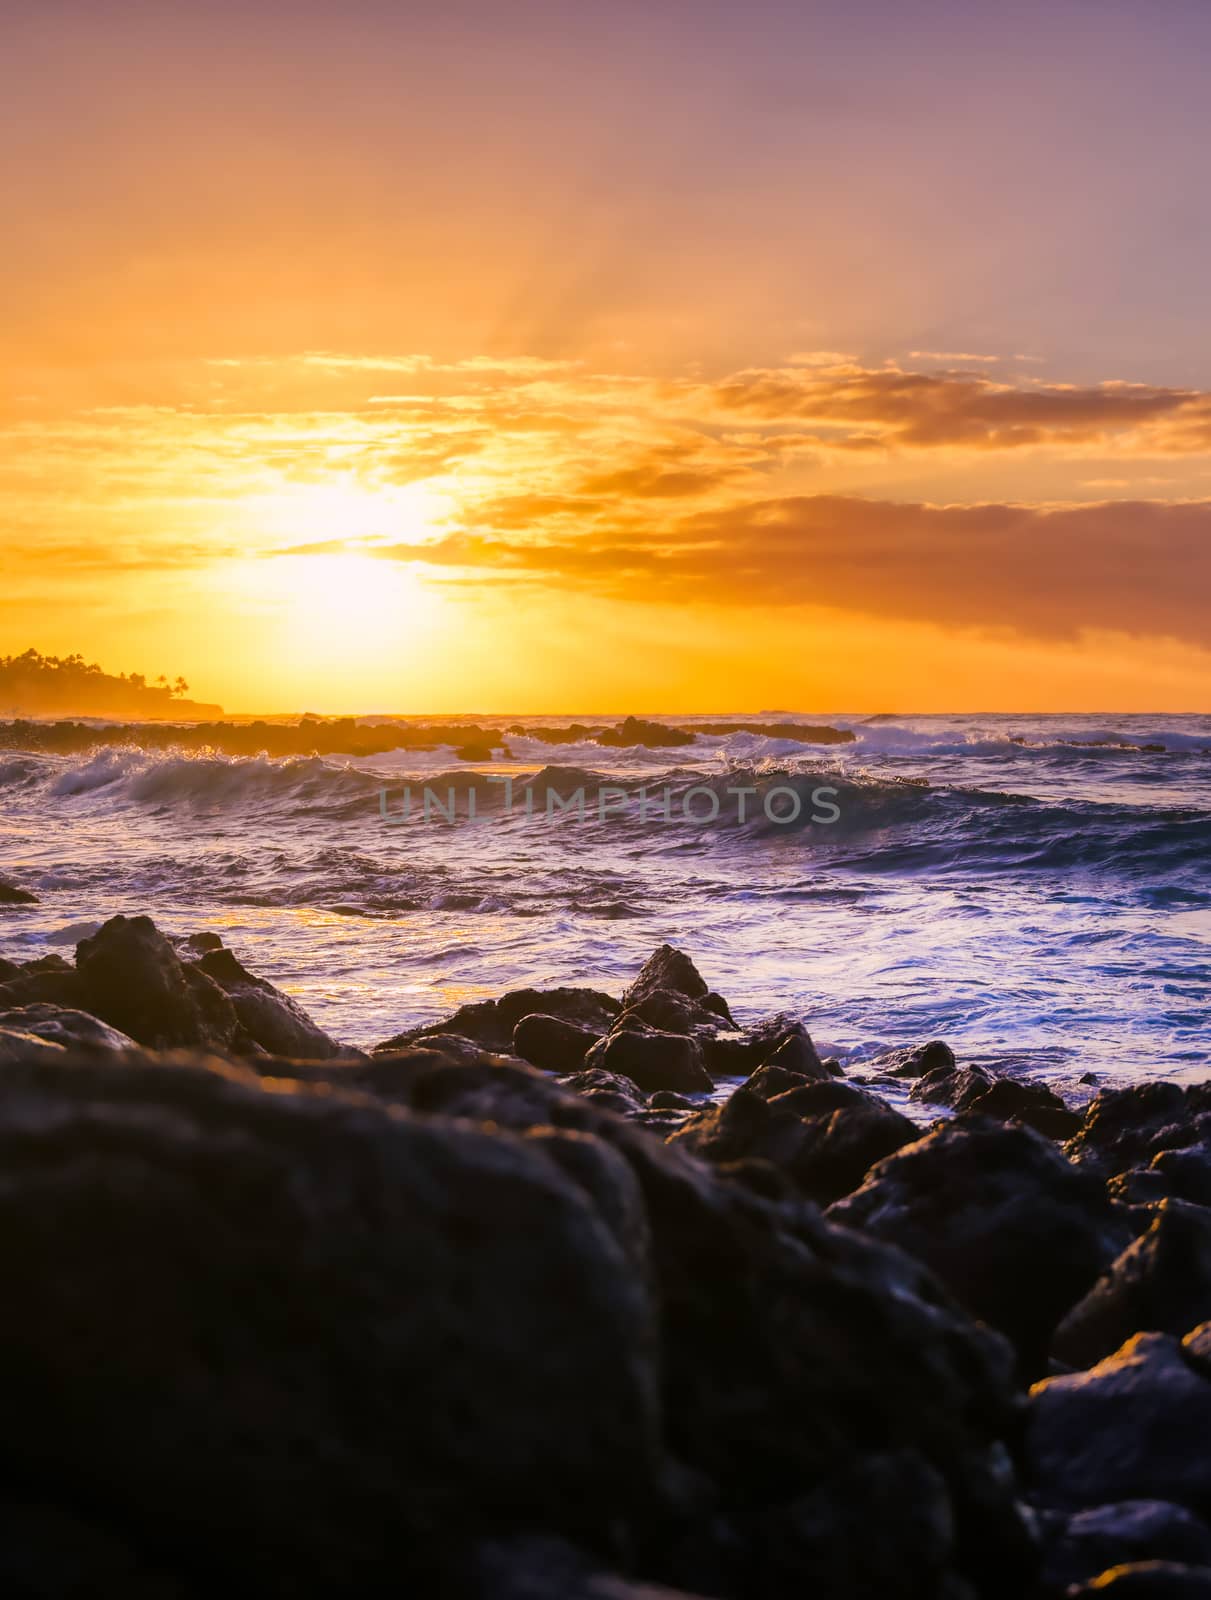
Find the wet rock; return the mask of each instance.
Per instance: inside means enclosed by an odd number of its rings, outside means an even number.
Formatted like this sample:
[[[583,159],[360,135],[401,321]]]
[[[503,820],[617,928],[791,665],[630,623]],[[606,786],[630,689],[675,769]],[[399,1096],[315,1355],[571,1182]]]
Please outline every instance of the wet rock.
[[[736,1025],[728,1004],[724,997],[716,992],[710,991],[703,998],[701,1002],[704,1008],[718,1016],[730,1027],[735,1029]]]
[[[860,1189],[829,1209],[831,1217],[896,1244],[929,1265],[971,1313],[1002,1331],[1016,1346],[1025,1372],[1036,1375],[1044,1369],[1050,1337],[1061,1317],[1088,1290],[1128,1241],[1129,1231],[1117,1215],[1096,1176],[1074,1169],[1054,1146],[1030,1128],[964,1116],[936,1127],[931,1133],[875,1166]]]
[[[1121,1349],[1088,1371],[1047,1379],[1032,1389],[1024,1450],[1028,1478],[1042,1503],[1075,1510],[1122,1500],[1155,1499],[1182,1505],[1206,1520],[1211,1513],[1211,1460],[1205,1446],[1211,1434],[1211,1381],[1171,1334],[1145,1333],[1132,1338]]]
[[[779,1068],[810,1078],[824,1079],[834,1075],[832,1071],[821,1059],[805,1027],[797,1022],[777,1039],[769,1053],[764,1058],[763,1065]]]
[[[0,1028],[19,1031],[65,1047],[70,1046],[119,1051],[138,1047],[133,1039],[87,1013],[42,1003],[0,1012]]]
[[[127,1538],[45,1500],[9,1491],[0,1498],[0,1590],[21,1600],[61,1600],[65,1597],[121,1596],[123,1600],[195,1600],[197,1592],[183,1576],[179,1580],[164,1573],[140,1551],[143,1542],[136,1531]]]
[[[938,1068],[952,1068],[956,1065],[954,1053],[950,1046],[939,1038],[921,1044],[885,1051],[864,1064],[870,1072],[898,1078],[919,1078]]]
[[[1052,1345],[1053,1357],[1070,1366],[1087,1367],[1110,1355],[1136,1332],[1162,1332],[1180,1336],[1211,1316],[1211,1210],[1168,1199],[1160,1205],[1147,1232],[1130,1244],[1058,1326]]]
[[[1211,1600],[1211,1568],[1198,1568],[1162,1561],[1149,1561],[1118,1566],[1104,1573],[1092,1582],[1069,1591],[1070,1600],[1109,1596],[1111,1600]]]
[[[1146,1167],[1160,1151],[1211,1145],[1211,1081],[1186,1088],[1176,1083],[1150,1081],[1124,1089],[1100,1091],[1087,1110],[1081,1128],[1066,1147],[1070,1158],[1079,1165],[1095,1170],[1109,1178],[1133,1168]]]
[[[115,1535],[142,1539],[154,1527],[158,1561],[202,1587],[246,1594],[447,1593],[441,1574],[474,1528],[539,1527],[605,1551],[658,1502],[657,1322],[645,1279],[588,1192],[549,1152],[564,1136],[524,1139],[305,1092],[264,1092],[249,1074],[183,1064],[62,1060],[0,1073],[0,1222],[8,1311],[0,1328],[0,1381],[8,1468],[23,1484],[51,1484],[64,1505],[102,1506]],[[599,1145],[621,1215],[642,1216],[639,1192],[626,1163]],[[220,1537],[198,1539],[199,1506]]]
[[[39,903],[38,898],[35,894],[5,881],[0,880],[0,907],[22,905],[30,905]]]
[[[878,1470],[867,1458],[914,1451],[938,1479],[954,1535],[943,1560],[948,1575],[965,1574],[983,1595],[1023,1593],[1031,1558],[1002,1441],[1014,1426],[1009,1353],[1000,1339],[966,1319],[926,1270],[900,1253],[831,1225],[776,1183],[768,1193],[734,1180],[720,1181],[708,1167],[524,1065],[479,1051],[477,1060],[448,1060],[441,1050],[420,1047],[350,1066],[353,1078],[425,1116],[479,1120],[524,1134],[577,1182],[660,1309],[658,1370],[668,1458],[686,1486],[634,1487],[649,1512],[620,1513],[616,1496],[598,1488],[583,1516],[631,1515],[650,1576],[692,1591],[698,1586],[693,1553],[708,1551],[707,1567],[733,1574],[730,1591],[711,1583],[707,1594],[780,1595],[791,1562],[808,1560],[802,1528],[821,1528],[837,1547],[812,1551],[813,1571],[844,1563],[851,1530],[828,1532],[824,1512],[787,1511],[784,1538],[772,1539],[769,1508],[797,1505],[853,1473],[856,1483]],[[919,1571],[922,1534],[903,1520],[889,1522],[884,1534],[889,1570],[899,1550],[906,1570]],[[507,1267],[514,1234],[502,1218],[486,1219],[469,1234]],[[533,1379],[538,1384],[553,1353],[564,1349],[529,1330]],[[462,1546],[468,1542],[467,1507],[480,1504],[470,1491],[455,1524]],[[336,1081],[344,1066],[320,1063],[303,1069]],[[601,1355],[566,1351],[585,1383],[584,1365]],[[546,1250],[547,1223],[534,1222],[532,1248]],[[836,1600],[865,1600],[865,1589],[837,1590]],[[497,1493],[507,1493],[507,1474],[496,1473]],[[548,1396],[548,1414],[568,1406]],[[428,1300],[413,1297],[406,1315]],[[949,1594],[949,1580],[931,1592]]]
[[[1152,1500],[1134,1500],[1092,1508],[1060,1520],[1045,1540],[1041,1587],[1063,1596],[1071,1586],[1090,1581],[1109,1568],[1155,1559],[1197,1566],[1211,1565],[1211,1528],[1187,1509],[1167,1502]]]
[[[497,1540],[479,1545],[469,1556],[466,1576],[458,1592],[462,1600],[702,1600],[688,1593],[604,1573],[590,1557],[563,1541],[535,1536],[506,1542]]]
[[[712,992],[689,957],[666,943],[661,945],[644,964],[636,978],[622,996],[622,1010],[633,1009],[652,994],[661,991],[666,991],[692,1001],[702,1001]]]
[[[509,992],[499,998],[475,1002],[460,1007],[449,1019],[405,1031],[375,1046],[375,1052],[393,1052],[435,1034],[452,1034],[471,1039],[485,1048],[499,1052],[511,1052],[514,1028],[528,1015],[539,1014],[574,1024],[600,1035],[608,1030],[620,1009],[618,1001],[592,988],[560,987],[548,990],[528,988]]]
[[[702,1110],[673,1135],[671,1141],[716,1164],[753,1160],[767,1161],[786,1173],[803,1193],[820,1205],[827,1205],[858,1188],[873,1164],[920,1137],[917,1127],[883,1102],[852,1085],[831,1082],[805,1084],[767,1101],[744,1085],[733,1093],[725,1103]]]
[[[701,1049],[696,1040],[677,1034],[664,1033],[640,1023],[597,1041],[584,1058],[585,1068],[598,1068],[623,1075],[633,1080],[645,1094],[664,1089],[688,1094],[710,1092],[714,1084],[705,1067]]]
[[[63,1054],[64,1046],[19,1029],[0,1025],[0,1064],[52,1057]]]
[[[224,948],[223,940],[218,933],[211,930],[201,930],[191,934],[173,939],[174,946],[188,957],[199,957]]]
[[[62,975],[76,978],[85,1003],[77,1006],[151,1048],[200,1047],[223,1052],[232,1050],[240,1037],[240,1026],[232,1001],[209,976],[195,966],[183,964],[169,941],[147,916],[117,917],[108,920],[96,934],[78,944],[76,973]]]
[[[658,1091],[650,1097],[649,1103],[650,1109],[658,1111],[681,1111],[693,1113],[699,1109],[698,1102],[671,1091]]]
[[[12,979],[20,977],[22,968],[16,963],[0,958],[0,985]]]
[[[749,1093],[767,1101],[792,1089],[804,1086],[813,1081],[820,1081],[818,1076],[794,1071],[782,1066],[769,1063],[756,1069],[741,1087]]]
[[[532,1014],[522,1018],[515,1027],[512,1038],[512,1051],[522,1059],[543,1070],[561,1073],[573,1072],[583,1061],[588,1051],[602,1035],[578,1025],[550,1015]]]
[[[267,1052],[294,1058],[322,1060],[342,1055],[343,1047],[314,1023],[299,1004],[267,981],[248,972],[229,949],[221,948],[204,954],[194,965],[217,985],[230,999],[239,1023],[246,1035]]]
[[[1016,1119],[1050,1138],[1069,1139],[1081,1126],[1082,1116],[1068,1109],[1057,1095],[1045,1085],[997,1075],[978,1063],[960,1068],[954,1065],[933,1067],[917,1081],[910,1092],[910,1101],[946,1105],[957,1111],[972,1111],[1001,1120]]]
[[[1133,1205],[1154,1203],[1166,1198],[1174,1198],[1205,1206],[1211,1206],[1211,1142],[1187,1148],[1160,1150],[1147,1167],[1132,1169],[1110,1180],[1107,1190],[1116,1198]]]
[[[670,990],[654,989],[645,995],[636,1003],[625,1008],[613,1022],[611,1031],[619,1031],[631,1025],[637,1020],[662,1031],[680,1033],[693,1036],[701,1034],[711,1035],[730,1025],[726,1019],[700,1002],[689,999]]]
[[[633,1116],[645,1108],[644,1096],[632,1079],[623,1075],[598,1068],[590,1068],[558,1079],[560,1088],[580,1096],[602,1109],[626,1116]]]

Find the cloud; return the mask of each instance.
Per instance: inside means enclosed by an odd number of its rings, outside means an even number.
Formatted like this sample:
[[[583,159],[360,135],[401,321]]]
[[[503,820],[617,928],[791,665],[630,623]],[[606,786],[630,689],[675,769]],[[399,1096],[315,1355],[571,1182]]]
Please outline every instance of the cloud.
[[[757,501],[685,517],[658,535],[527,541],[457,534],[424,546],[402,546],[383,553],[432,565],[526,575],[560,587],[589,587],[625,600],[760,606],[820,606],[877,616],[1067,639],[1093,629],[1211,645],[1211,618],[1204,598],[1211,589],[1211,501],[1180,503],[1138,501],[1042,508],[1010,504],[943,506],[832,496],[805,496]]]
[[[1092,448],[1139,453],[1206,453],[1211,447],[1211,396],[1205,392],[1116,382],[1090,386],[998,383],[984,375],[958,372],[926,373],[890,368],[851,368],[818,372],[787,368],[755,369],[726,377],[710,387],[704,403],[720,414],[739,416],[760,424],[809,422],[834,432],[835,446],[869,448],[872,440],[892,450],[957,449],[978,451],[1050,449],[1080,453]]]

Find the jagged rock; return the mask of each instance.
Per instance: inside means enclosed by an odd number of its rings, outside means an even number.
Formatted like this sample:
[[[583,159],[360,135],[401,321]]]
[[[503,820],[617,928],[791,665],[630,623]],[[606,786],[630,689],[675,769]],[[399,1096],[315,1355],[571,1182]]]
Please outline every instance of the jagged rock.
[[[944,1040],[936,1039],[917,1045],[885,1051],[864,1064],[870,1072],[898,1078],[919,1078],[938,1068],[953,1068],[956,1064],[953,1050]]]
[[[136,1529],[126,1539],[68,1508],[54,1505],[31,1490],[25,1494],[11,1489],[0,1496],[0,1591],[24,1600],[62,1600],[66,1596],[122,1596],[122,1600],[198,1600],[198,1592],[184,1575],[170,1576],[156,1566]]]
[[[533,1536],[510,1541],[483,1542],[469,1554],[466,1576],[459,1590],[460,1600],[702,1600],[683,1591],[630,1580],[611,1573],[603,1573],[590,1557],[561,1540]]]
[[[1129,1234],[1094,1175],[1074,1170],[1053,1145],[1029,1128],[967,1116],[937,1126],[930,1134],[874,1166],[860,1189],[829,1209],[832,1218],[897,1244],[931,1266],[964,1306],[1012,1339],[1027,1374],[1042,1372],[1051,1335],[1060,1318],[1092,1285],[1127,1242]]]
[[[38,903],[38,897],[33,893],[0,879],[0,906],[29,905]]]
[[[623,1075],[598,1068],[590,1068],[559,1079],[559,1086],[566,1091],[579,1095],[600,1107],[624,1115],[633,1115],[644,1109],[645,1103],[643,1095],[633,1080]]]
[[[787,1030],[764,1058],[763,1065],[780,1068],[810,1078],[828,1079],[834,1073],[821,1059],[806,1029],[800,1022]]]
[[[589,1050],[602,1035],[579,1025],[550,1015],[531,1014],[522,1018],[515,1026],[512,1037],[512,1051],[522,1059],[543,1070],[561,1073],[571,1072],[580,1066]]]
[[[574,1024],[600,1035],[608,1030],[620,1009],[618,1002],[608,995],[589,988],[561,987],[548,990],[528,988],[507,993],[499,998],[470,1003],[459,1008],[449,1019],[405,1031],[375,1046],[375,1052],[394,1052],[437,1033],[452,1034],[471,1039],[485,1048],[499,1052],[512,1050],[513,1032],[519,1022],[528,1015],[539,1014]]]
[[[820,1081],[816,1076],[794,1071],[782,1066],[769,1063],[756,1069],[740,1087],[749,1093],[767,1101],[792,1089],[803,1086],[813,1081]]]
[[[1134,1168],[1111,1179],[1107,1187],[1112,1196],[1134,1205],[1155,1203],[1167,1197],[1211,1207],[1211,1142],[1187,1148],[1159,1150],[1146,1168]]]
[[[177,949],[183,951],[188,957],[199,957],[225,948],[221,936],[213,930],[201,930],[172,940]]]
[[[702,1001],[712,992],[689,957],[666,943],[661,945],[644,964],[636,978],[622,996],[622,1010],[633,1009],[650,995],[659,991],[668,991],[692,1001]]]
[[[1069,1600],[1082,1600],[1086,1597],[1108,1597],[1112,1600],[1211,1600],[1211,1568],[1204,1567],[1196,1568],[1164,1561],[1148,1561],[1118,1566],[1104,1573],[1092,1582],[1069,1591]]]
[[[1103,1090],[1095,1097],[1085,1114],[1081,1128],[1066,1146],[1069,1158],[1110,1178],[1133,1168],[1146,1167],[1160,1151],[1211,1145],[1211,1081],[1186,1088],[1172,1082],[1150,1081],[1119,1090]]]
[[[267,1052],[293,1058],[322,1060],[342,1055],[343,1046],[317,1026],[298,1003],[268,982],[248,972],[229,949],[221,948],[206,953],[193,965],[216,983],[231,1001],[240,1025],[247,1036]]]
[[[690,1035],[711,1035],[730,1025],[729,1020],[702,1004],[670,990],[653,989],[634,1004],[627,1006],[613,1021],[611,1031],[621,1031],[639,1021],[659,1030]]]
[[[1131,1338],[1121,1349],[1088,1371],[1050,1378],[1032,1389],[1024,1447],[1026,1468],[1035,1493],[1043,1503],[1072,1510],[1130,1499],[1158,1499],[1184,1506],[1206,1520],[1211,1511],[1211,1460],[1205,1446],[1211,1434],[1211,1380],[1171,1334],[1145,1333]]]
[[[1071,1586],[1090,1581],[1109,1568],[1155,1559],[1198,1566],[1211,1564],[1211,1527],[1182,1506],[1155,1500],[1134,1500],[1096,1507],[1056,1520],[1056,1527],[1045,1536],[1041,1588],[1064,1596]]]
[[[954,1065],[933,1067],[917,1081],[910,1092],[910,1101],[946,1105],[957,1111],[972,1111],[1001,1120],[1017,1119],[1050,1138],[1068,1139],[1081,1127],[1082,1116],[1068,1109],[1057,1095],[1045,1085],[997,1075],[978,1063],[960,1068]]]
[[[63,1053],[63,1046],[34,1034],[14,1028],[0,1026],[0,1064],[57,1056]]]
[[[1181,1335],[1211,1316],[1211,1210],[1167,1199],[1160,1205],[1147,1232],[1131,1243],[1061,1322],[1052,1341],[1053,1357],[1070,1366],[1087,1367],[1112,1354],[1135,1332],[1159,1332]]]
[[[722,1105],[707,1107],[684,1124],[670,1139],[715,1164],[758,1159],[768,1161],[788,1175],[803,1193],[823,1206],[858,1188],[872,1164],[918,1138],[919,1130],[907,1119],[882,1102],[854,1086],[833,1082],[809,1083],[767,1101],[743,1085]]]
[[[133,1039],[87,1013],[42,1003],[0,1012],[0,1028],[19,1031],[62,1046],[77,1046],[106,1050],[124,1050],[138,1047]]]
[[[107,921],[97,933],[77,945],[77,967],[75,975],[85,1002],[77,1007],[105,1021],[143,1045],[154,1048],[193,1047],[231,1051],[241,1031],[232,1002],[212,979],[192,965],[184,965],[168,940],[147,916],[117,916]]]
[[[598,1041],[584,1057],[584,1066],[620,1074],[633,1080],[644,1094],[664,1089],[680,1093],[710,1092],[714,1084],[705,1067],[701,1049],[696,1040],[682,1035],[665,1033],[638,1023]]]
[[[609,1551],[620,1527],[642,1523],[660,1497],[655,1315],[646,1280],[588,1190],[581,1142],[555,1133],[529,1140],[447,1121],[408,1118],[331,1094],[267,1092],[237,1070],[95,1059],[7,1068],[0,1076],[0,1221],[8,1312],[0,1325],[0,1380],[7,1464],[23,1484],[51,1485],[64,1504],[100,1507],[116,1535],[153,1539],[158,1562],[208,1589],[314,1596],[337,1593],[446,1592],[439,1575],[468,1531],[512,1525],[543,1528]],[[626,1163],[597,1141],[583,1141],[621,1213],[642,1216],[639,1191]],[[220,1537],[198,1539],[199,1506]],[[577,1177],[570,1177],[552,1149],[566,1144]]]

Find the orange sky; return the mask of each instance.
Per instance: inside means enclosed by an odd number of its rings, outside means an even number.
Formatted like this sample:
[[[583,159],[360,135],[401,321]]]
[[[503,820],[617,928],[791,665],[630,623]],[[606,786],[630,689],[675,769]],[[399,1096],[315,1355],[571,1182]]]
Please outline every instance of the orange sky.
[[[49,3],[16,24],[4,85],[17,162],[7,162],[0,345],[8,380],[0,406],[0,650],[81,651],[110,669],[186,675],[195,694],[235,710],[1211,709],[1211,340],[1201,308],[1211,234],[1186,197],[1208,115],[1194,60],[1207,13],[1175,5],[1180,27],[1159,44],[1110,0],[1093,44],[1080,30],[1085,6],[1025,7],[1012,40],[938,0],[881,53],[860,25],[899,15],[888,5],[766,7],[693,9],[620,6],[608,21],[545,6],[424,8],[299,6],[289,37],[241,8]],[[1145,132],[1121,110],[1151,93]]]

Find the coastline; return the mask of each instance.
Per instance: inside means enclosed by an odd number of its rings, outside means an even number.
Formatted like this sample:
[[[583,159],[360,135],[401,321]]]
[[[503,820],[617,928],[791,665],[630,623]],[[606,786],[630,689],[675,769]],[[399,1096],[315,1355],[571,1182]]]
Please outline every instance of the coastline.
[[[178,1595],[219,1580],[312,1595],[409,1582],[467,1597],[785,1596],[809,1587],[844,1600],[877,1594],[1055,1598],[1121,1561],[1211,1550],[1211,1497],[1199,1433],[1211,1415],[1211,1090],[1156,1083],[1097,1094],[1086,1110],[923,1040],[849,1074],[819,1053],[802,1019],[786,1013],[743,1028],[686,954],[661,946],[618,996],[577,986],[506,993],[351,1053],[209,933],[169,942],[149,919],[116,917],[63,958],[0,969],[0,1121],[8,1226],[34,1230],[39,1246],[14,1258],[19,1323],[0,1333],[13,1379],[9,1455],[37,1468],[42,1514],[10,1534],[5,1559],[47,1562],[48,1540],[69,1540],[91,1582],[114,1565]],[[196,1492],[226,1533],[200,1551],[182,1509]],[[945,1119],[923,1129],[879,1092],[895,1084]],[[96,1266],[123,1286],[97,1300]],[[87,1314],[87,1345],[68,1336],[75,1315]],[[743,1076],[719,1104],[717,1080]]]

